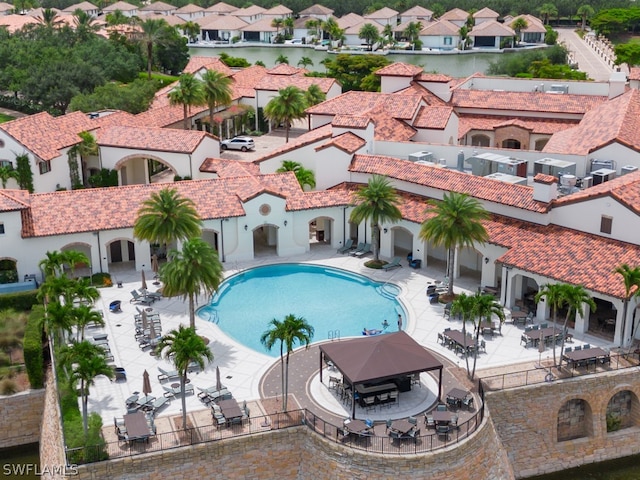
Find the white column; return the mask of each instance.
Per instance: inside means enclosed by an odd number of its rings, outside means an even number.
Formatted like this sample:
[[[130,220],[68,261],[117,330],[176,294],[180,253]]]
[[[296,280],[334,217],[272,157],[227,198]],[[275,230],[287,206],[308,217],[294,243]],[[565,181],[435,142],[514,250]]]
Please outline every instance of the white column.
[[[579,333],[587,333],[589,327],[590,306],[586,303],[582,305],[583,311],[583,316],[579,315],[579,312],[576,312],[575,327],[575,331]]]

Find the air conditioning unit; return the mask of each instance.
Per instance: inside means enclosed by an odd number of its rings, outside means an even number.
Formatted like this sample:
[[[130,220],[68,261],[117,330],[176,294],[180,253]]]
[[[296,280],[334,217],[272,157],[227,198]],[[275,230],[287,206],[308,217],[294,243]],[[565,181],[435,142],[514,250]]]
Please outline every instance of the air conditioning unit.
[[[591,161],[591,170],[589,171],[594,171],[605,168],[606,169],[615,169],[615,163],[613,160],[593,159]]]
[[[621,168],[621,175],[624,175],[637,171],[639,167],[631,165],[627,165],[622,167]]]
[[[543,158],[534,162],[534,176],[540,173],[553,176],[559,178],[565,174],[572,175],[576,175],[576,163],[550,158]]]
[[[418,152],[412,153],[408,155],[408,160],[414,162],[418,161],[422,161],[433,162],[433,156],[432,152],[426,151],[420,151]]]
[[[581,179],[580,185],[582,189],[586,189],[592,187],[593,185],[593,177],[589,176]]]
[[[590,172],[593,179],[593,186],[598,185],[611,180],[616,177],[616,171],[611,169],[602,168],[598,170]]]
[[[552,84],[550,87],[549,91],[546,93],[567,94],[568,94],[569,86],[564,84]]]

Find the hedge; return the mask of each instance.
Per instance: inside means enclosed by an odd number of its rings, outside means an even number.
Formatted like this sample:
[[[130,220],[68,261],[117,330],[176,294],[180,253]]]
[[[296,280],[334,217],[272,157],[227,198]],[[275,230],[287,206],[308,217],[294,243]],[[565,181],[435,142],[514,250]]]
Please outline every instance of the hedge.
[[[43,307],[37,307],[33,309],[28,319],[23,340],[24,360],[29,380],[32,388],[39,389],[44,387],[44,369],[43,346],[44,312]]]
[[[11,308],[17,311],[30,311],[33,307],[39,303],[37,299],[38,290],[29,290],[27,291],[10,293],[6,294],[0,294],[0,310],[3,310]]]

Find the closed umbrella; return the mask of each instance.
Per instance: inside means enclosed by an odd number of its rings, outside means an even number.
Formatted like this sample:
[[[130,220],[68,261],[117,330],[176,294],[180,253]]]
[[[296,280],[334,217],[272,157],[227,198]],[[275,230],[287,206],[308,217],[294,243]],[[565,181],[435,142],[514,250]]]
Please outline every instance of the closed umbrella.
[[[219,367],[216,367],[216,390],[220,391],[223,387],[222,388],[221,377]]]
[[[147,396],[152,392],[149,375],[146,369],[145,368],[143,375],[143,384],[142,391],[146,397]]]
[[[150,332],[149,337],[152,342],[158,337],[158,335],[155,328],[155,324],[154,322],[150,322]]]
[[[144,270],[141,270],[141,274],[142,284],[141,288],[144,290],[147,290],[147,286],[146,281],[145,274]]]
[[[151,268],[154,274],[154,280],[153,284],[155,285],[159,285],[159,282],[157,281],[159,268],[159,263],[157,254],[153,254],[151,258]]]
[[[149,324],[148,317],[147,313],[145,309],[143,309],[141,315],[142,326],[142,330],[145,331],[149,328]]]

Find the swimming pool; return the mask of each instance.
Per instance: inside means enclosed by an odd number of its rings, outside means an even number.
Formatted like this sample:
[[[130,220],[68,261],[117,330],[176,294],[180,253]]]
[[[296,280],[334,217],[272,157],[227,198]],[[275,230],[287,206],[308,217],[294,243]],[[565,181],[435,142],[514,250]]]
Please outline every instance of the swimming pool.
[[[335,337],[361,336],[363,329],[383,329],[383,321],[388,320],[389,326],[385,331],[397,331],[397,315],[401,314],[406,319],[405,311],[397,298],[400,288],[392,284],[381,284],[358,274],[330,267],[305,264],[279,264],[250,269],[230,277],[223,282],[209,305],[198,310],[200,318],[217,323],[224,332],[238,342],[257,351],[273,356],[279,356],[279,342],[270,353],[260,344],[260,337],[269,327],[269,323],[274,317],[282,321],[288,313],[303,318],[315,328],[313,342]]]

